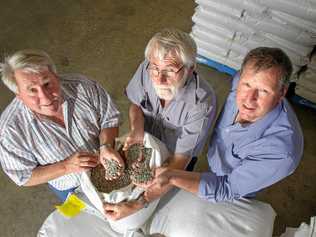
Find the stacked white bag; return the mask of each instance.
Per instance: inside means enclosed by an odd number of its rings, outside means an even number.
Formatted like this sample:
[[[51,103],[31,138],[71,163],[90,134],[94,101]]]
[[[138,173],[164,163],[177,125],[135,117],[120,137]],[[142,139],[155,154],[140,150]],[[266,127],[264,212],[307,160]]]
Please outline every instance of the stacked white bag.
[[[198,48],[198,54],[204,57],[239,71],[243,59],[248,51],[254,48],[262,46],[273,47],[278,47],[284,50],[290,58],[294,66],[294,72],[296,72],[303,66],[308,64],[310,54],[316,42],[316,0],[210,0],[195,0],[198,5],[192,18],[194,23],[191,34],[196,41]]]
[[[305,72],[300,73],[299,76],[295,90],[295,93],[300,96],[316,104],[316,52],[314,52],[309,63],[304,71]]]

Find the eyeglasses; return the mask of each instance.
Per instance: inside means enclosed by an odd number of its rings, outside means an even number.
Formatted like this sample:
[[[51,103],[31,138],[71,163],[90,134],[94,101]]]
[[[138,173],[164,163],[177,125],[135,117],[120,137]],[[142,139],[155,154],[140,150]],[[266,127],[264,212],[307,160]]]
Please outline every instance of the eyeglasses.
[[[159,70],[159,68],[155,66],[153,66],[149,64],[148,63],[147,70],[155,77],[159,77],[157,76],[162,75],[166,77],[167,78],[171,78],[176,76],[184,67],[184,65],[183,65],[177,70],[176,71],[172,69],[169,69]]]

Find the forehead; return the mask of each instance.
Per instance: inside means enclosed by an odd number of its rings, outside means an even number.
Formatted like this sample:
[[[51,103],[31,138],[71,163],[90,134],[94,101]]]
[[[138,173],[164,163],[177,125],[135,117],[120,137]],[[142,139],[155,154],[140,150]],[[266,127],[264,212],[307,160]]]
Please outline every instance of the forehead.
[[[34,84],[39,83],[43,81],[47,81],[52,80],[55,78],[54,74],[49,71],[48,69],[41,70],[40,72],[34,72],[24,69],[16,69],[14,73],[15,79],[16,77],[17,84]]]
[[[150,61],[152,64],[166,66],[174,66],[176,67],[182,64],[181,60],[179,58],[174,51],[170,51],[167,53],[160,51],[157,48],[153,50],[150,57]]]
[[[281,84],[280,83],[280,72],[279,68],[271,68],[259,71],[257,71],[254,69],[248,66],[249,67],[245,67],[240,76],[240,80],[242,81],[255,82],[259,82],[263,84],[271,85],[272,86]]]

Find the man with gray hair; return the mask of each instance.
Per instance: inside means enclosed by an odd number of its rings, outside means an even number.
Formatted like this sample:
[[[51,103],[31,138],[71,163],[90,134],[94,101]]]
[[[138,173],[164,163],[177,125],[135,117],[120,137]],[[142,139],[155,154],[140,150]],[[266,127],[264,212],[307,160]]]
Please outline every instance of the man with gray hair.
[[[192,158],[197,156],[204,146],[208,132],[215,115],[215,95],[210,85],[202,78],[200,78],[196,71],[196,45],[193,39],[188,34],[176,29],[166,29],[156,33],[148,43],[145,52],[145,60],[141,63],[126,89],[126,93],[132,104],[129,109],[130,132],[126,140],[125,149],[133,143],[143,143],[144,132],[147,132],[156,137],[165,143],[171,155],[168,160],[168,167],[181,170],[185,169]],[[104,205],[106,215],[110,218],[116,220],[128,215],[147,205],[146,203],[160,197],[170,190],[172,186],[166,186],[161,188],[156,185],[147,186],[142,202],[111,204]]]
[[[292,65],[289,58],[281,49],[275,48],[260,47],[250,51],[245,58],[240,72],[233,79],[232,88],[220,117],[216,125],[207,155],[210,171],[203,173],[186,172],[167,168],[157,169],[155,181],[162,186],[171,185],[193,193],[204,199],[214,202],[238,199],[244,197],[253,197],[255,193],[281,180],[294,172],[303,154],[303,135],[298,121],[293,111],[285,98],[292,70]]]
[[[96,166],[99,162],[99,158],[96,152],[100,149],[100,158],[114,159],[121,162],[121,157],[112,148],[114,140],[118,133],[119,112],[108,94],[98,83],[78,74],[57,75],[56,68],[50,57],[43,51],[30,49],[19,51],[6,58],[5,62],[1,65],[2,81],[16,96],[3,112],[0,119],[0,162],[4,171],[17,185],[26,186],[32,186],[48,182],[49,186],[61,200],[65,200],[68,193],[73,191],[79,184],[79,173]]]

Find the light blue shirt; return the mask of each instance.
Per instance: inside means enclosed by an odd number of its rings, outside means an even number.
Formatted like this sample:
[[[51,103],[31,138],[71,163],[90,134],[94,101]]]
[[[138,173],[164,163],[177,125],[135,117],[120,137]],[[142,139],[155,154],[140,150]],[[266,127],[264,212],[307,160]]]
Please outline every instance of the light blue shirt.
[[[211,86],[202,78],[198,74],[194,72],[192,77],[188,78],[183,88],[181,88],[174,98],[170,102],[168,106],[162,107],[160,100],[156,93],[151,79],[150,78],[147,69],[149,63],[146,59],[138,68],[136,72],[126,88],[126,93],[130,101],[141,108],[144,116],[144,127],[145,131],[156,137],[166,144],[169,151],[174,154],[181,154],[190,157],[197,156],[202,149],[206,141],[209,129],[214,120],[216,101],[215,94]]]
[[[271,111],[259,120],[246,126],[233,122],[236,116],[238,111],[236,104],[236,88],[239,78],[238,74],[234,79],[233,86],[217,124],[210,144],[207,157],[211,172],[202,173],[199,188],[199,196],[210,201],[220,201],[236,199],[250,195],[279,181],[294,172],[302,156],[303,150],[303,135],[298,121],[295,114],[286,100],[284,99]]]

